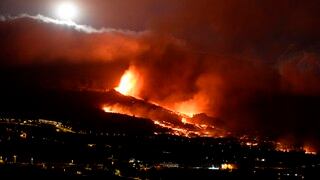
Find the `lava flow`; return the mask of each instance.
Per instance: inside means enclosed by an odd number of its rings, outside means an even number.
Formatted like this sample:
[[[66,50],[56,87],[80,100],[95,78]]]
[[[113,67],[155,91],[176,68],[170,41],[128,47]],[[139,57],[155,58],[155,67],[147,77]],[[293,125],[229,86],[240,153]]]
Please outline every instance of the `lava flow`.
[[[176,110],[172,110],[159,105],[142,100],[137,96],[141,79],[138,72],[136,68],[130,67],[123,75],[118,86],[114,89],[119,93],[129,98],[126,103],[122,102],[115,102],[104,104],[102,108],[105,112],[112,113],[126,114],[126,115],[145,118],[151,119],[154,123],[156,125],[169,130],[170,134],[184,136],[188,137],[201,136],[210,137],[225,136],[226,132],[222,129],[218,128],[214,126],[201,121],[199,122],[192,116],[197,112],[192,109],[188,109],[189,112],[193,112],[193,114],[187,114],[182,111],[177,111],[178,109],[181,110],[182,105]]]

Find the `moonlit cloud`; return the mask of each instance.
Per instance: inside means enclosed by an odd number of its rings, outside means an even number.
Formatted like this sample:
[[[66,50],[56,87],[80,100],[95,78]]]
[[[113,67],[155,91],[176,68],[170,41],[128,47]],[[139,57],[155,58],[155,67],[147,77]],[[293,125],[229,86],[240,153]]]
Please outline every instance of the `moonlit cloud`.
[[[51,23],[53,24],[67,26],[79,31],[87,33],[106,33],[119,32],[129,34],[134,34],[138,33],[133,31],[127,30],[123,30],[108,28],[103,28],[97,29],[88,25],[81,25],[76,23],[72,21],[55,19],[53,18],[44,16],[39,14],[35,16],[30,15],[26,14],[22,14],[18,16],[10,16],[6,17],[4,16],[0,16],[0,20],[3,21],[9,20],[14,20],[22,18],[27,18],[31,19],[38,20],[45,23]]]

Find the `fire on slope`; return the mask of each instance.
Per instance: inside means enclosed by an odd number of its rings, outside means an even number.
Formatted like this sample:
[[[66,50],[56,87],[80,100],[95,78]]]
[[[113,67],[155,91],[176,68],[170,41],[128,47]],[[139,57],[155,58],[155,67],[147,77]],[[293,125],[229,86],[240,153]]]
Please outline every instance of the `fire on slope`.
[[[129,95],[134,97],[137,96],[138,87],[138,83],[142,83],[140,82],[139,81],[139,75],[136,69],[132,66],[127,70],[125,72],[121,78],[119,85],[115,88],[115,90],[124,95]]]
[[[124,73],[121,78],[119,83],[115,90],[120,93],[127,96],[131,96],[140,99],[142,98],[139,95],[142,86],[143,80],[138,70],[135,66],[130,66]],[[206,101],[201,97],[193,97],[195,98],[186,101],[178,102],[171,106],[169,106],[161,104],[161,106],[183,116],[193,117],[193,115],[197,114],[202,113],[200,108],[199,108],[203,101]],[[159,102],[151,102],[152,104],[159,105]]]
[[[182,115],[166,109],[160,108],[162,107],[157,106],[157,108],[147,108],[137,105],[126,105],[118,103],[114,104],[105,104],[102,108],[105,112],[112,113],[126,114],[126,115],[144,118],[147,118],[153,121],[154,124],[163,128],[169,130],[170,134],[175,135],[189,137],[195,137],[199,136],[206,137],[223,137],[227,135],[227,132],[222,129],[216,127],[212,125],[202,124],[193,122],[193,118],[186,115]]]
[[[191,137],[224,137],[230,135],[230,132],[228,132],[223,129],[224,125],[220,125],[217,119],[200,113],[197,102],[202,103],[205,99],[198,98],[194,101],[186,101],[177,103],[173,109],[162,106],[160,103],[148,102],[142,99],[138,95],[141,88],[142,79],[137,69],[131,66],[123,75],[118,86],[113,91],[128,100],[114,101],[105,103],[102,107],[103,110],[108,113],[117,113],[132,116],[150,119],[156,125],[167,130],[172,135]],[[276,150],[284,152],[299,151],[313,155],[318,154],[313,147],[309,145],[306,145],[297,149],[289,142],[274,141]],[[244,141],[247,146],[258,146],[257,142]]]
[[[196,109],[192,109],[196,105],[190,106],[183,104],[176,109],[172,110],[161,106],[155,103],[146,102],[151,106],[147,108],[145,105],[131,101],[133,103],[114,103],[104,104],[102,108],[105,112],[112,113],[116,113],[139,117],[151,119],[154,123],[156,125],[169,130],[171,134],[189,137],[197,136],[214,137],[219,137],[224,136],[227,134],[224,130],[208,124],[204,122],[200,122],[195,120],[197,119],[192,116],[198,113]],[[130,67],[123,75],[118,86],[114,89],[122,95],[134,97],[137,100],[145,102],[138,97],[138,93],[141,83],[141,79],[138,72],[136,68]],[[182,108],[186,107],[187,109]],[[191,113],[184,113],[189,112]]]

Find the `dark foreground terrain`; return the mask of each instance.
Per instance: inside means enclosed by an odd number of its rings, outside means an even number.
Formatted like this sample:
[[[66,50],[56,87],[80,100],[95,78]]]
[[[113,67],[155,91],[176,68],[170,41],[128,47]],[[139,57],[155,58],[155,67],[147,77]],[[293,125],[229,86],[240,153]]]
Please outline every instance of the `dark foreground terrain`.
[[[314,179],[319,177],[320,159],[318,155],[307,154],[303,151],[282,152],[276,149],[276,143],[272,141],[234,138],[190,138],[168,135],[164,133],[151,133],[147,132],[139,133],[110,130],[105,131],[73,126],[69,124],[56,121],[41,119],[7,118],[3,112],[0,122],[0,176],[7,177],[46,176],[55,177],[90,176],[126,179],[154,179],[199,178],[203,179],[218,178],[236,178],[241,177],[259,179]]]

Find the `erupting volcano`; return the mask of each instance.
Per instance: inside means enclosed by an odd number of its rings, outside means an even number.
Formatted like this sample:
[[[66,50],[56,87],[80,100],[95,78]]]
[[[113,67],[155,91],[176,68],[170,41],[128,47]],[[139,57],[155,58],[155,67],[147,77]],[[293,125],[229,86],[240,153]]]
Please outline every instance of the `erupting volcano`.
[[[86,0],[0,0],[0,177],[32,175],[62,177],[104,177],[108,179],[302,179],[320,179],[320,15],[320,0],[242,0]]]
[[[188,106],[188,103],[182,104],[175,109],[166,108],[158,103],[149,102],[140,98],[139,95],[139,84],[142,80],[137,69],[131,66],[128,70],[126,70],[122,76],[118,86],[114,89],[113,93],[121,100],[110,101],[103,105],[102,109],[108,113],[115,113],[138,117],[145,118],[152,120],[155,125],[159,126],[168,130],[170,134],[183,136],[190,137],[200,136],[209,137],[221,137],[225,136],[229,133],[222,128],[212,124],[215,123],[219,123],[219,119],[210,117],[204,114],[196,113],[197,111],[192,106]],[[179,109],[182,109],[186,111],[180,112]],[[192,104],[192,105],[196,108],[196,104]]]

